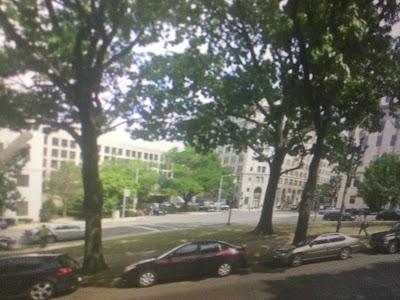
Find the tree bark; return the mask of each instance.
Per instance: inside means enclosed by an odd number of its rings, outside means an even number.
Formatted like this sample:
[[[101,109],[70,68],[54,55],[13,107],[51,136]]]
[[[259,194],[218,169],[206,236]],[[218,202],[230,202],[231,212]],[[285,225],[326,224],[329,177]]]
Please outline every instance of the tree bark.
[[[80,143],[82,152],[82,170],[84,193],[84,212],[86,228],[85,231],[85,242],[83,268],[83,272],[86,274],[94,273],[108,268],[104,258],[102,247],[102,226],[101,222],[103,201],[102,196],[102,187],[99,175],[98,163],[97,136],[97,132],[94,119],[88,109],[81,114],[82,130],[81,139]]]
[[[270,174],[274,176],[269,177],[268,183],[261,214],[259,222],[255,229],[251,233],[262,235],[270,235],[274,234],[272,219],[275,200],[276,193],[279,182],[280,174],[283,162],[286,155],[286,151],[281,148],[277,148],[275,154],[271,163],[271,167]]]
[[[309,173],[308,178],[303,191],[302,196],[300,203],[299,215],[293,243],[296,244],[305,240],[307,236],[307,232],[308,228],[310,213],[314,197],[314,194],[318,177],[318,170],[320,162],[322,155],[324,139],[323,137],[318,136],[317,140],[314,147],[313,157],[309,169]]]

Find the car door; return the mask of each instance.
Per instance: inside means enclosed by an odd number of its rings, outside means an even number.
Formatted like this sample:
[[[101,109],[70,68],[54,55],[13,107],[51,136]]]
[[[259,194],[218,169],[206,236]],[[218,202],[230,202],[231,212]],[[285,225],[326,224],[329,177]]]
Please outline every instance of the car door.
[[[305,251],[304,255],[304,259],[318,259],[316,258],[326,257],[327,253],[327,245],[329,241],[330,240],[326,237],[318,237],[308,245],[308,247],[307,251]]]
[[[209,274],[214,272],[217,268],[219,264],[223,262],[227,258],[223,255],[219,255],[222,251],[221,245],[217,242],[207,242],[199,244],[199,258],[198,267],[195,273],[202,274]]]
[[[333,234],[329,239],[329,240],[326,245],[327,249],[326,256],[338,256],[340,252],[341,249],[345,246],[344,241],[345,241],[345,237],[341,235],[337,234]]]
[[[192,243],[184,245],[173,252],[169,254],[167,258],[168,262],[163,263],[158,265],[157,270],[161,277],[168,278],[187,278],[193,276],[198,266],[198,261],[199,257],[198,252],[198,243]]]

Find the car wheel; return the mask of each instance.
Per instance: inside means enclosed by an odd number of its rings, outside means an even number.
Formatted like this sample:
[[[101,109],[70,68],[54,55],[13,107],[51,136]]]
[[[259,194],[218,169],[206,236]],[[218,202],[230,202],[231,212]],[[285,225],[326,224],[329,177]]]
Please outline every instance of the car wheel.
[[[398,251],[398,247],[397,242],[390,242],[388,246],[387,251],[389,254],[393,254],[397,252]]]
[[[46,238],[48,244],[49,243],[53,243],[57,242],[57,238],[54,236],[50,236]]]
[[[157,276],[155,272],[153,271],[145,271],[141,273],[140,273],[138,277],[138,281],[137,282],[139,287],[148,287],[154,285],[157,281]]]
[[[229,263],[227,262],[220,264],[217,270],[217,275],[220,277],[224,277],[230,275],[232,271],[232,265]]]
[[[29,293],[30,299],[35,300],[43,300],[50,299],[55,293],[56,292],[55,287],[53,283],[49,281],[43,281],[35,283],[31,287]]]
[[[346,247],[347,248],[343,248],[340,250],[339,257],[341,260],[345,260],[350,257],[351,251],[351,249]]]
[[[297,267],[301,265],[302,263],[303,258],[302,254],[298,253],[297,253],[293,255],[291,261],[291,266],[293,267]]]

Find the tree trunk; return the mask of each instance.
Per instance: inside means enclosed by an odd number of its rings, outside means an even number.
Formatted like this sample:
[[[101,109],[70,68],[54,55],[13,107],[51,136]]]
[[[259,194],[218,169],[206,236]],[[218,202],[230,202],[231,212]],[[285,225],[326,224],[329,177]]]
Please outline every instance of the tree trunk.
[[[98,162],[97,137],[97,133],[93,118],[89,112],[86,115],[82,112],[82,132],[80,141],[82,153],[82,169],[84,193],[84,213],[86,226],[85,235],[85,242],[83,268],[85,274],[93,273],[108,268],[104,258],[102,247],[102,227],[101,225],[103,201],[102,196],[102,187],[99,175]]]
[[[309,221],[310,213],[312,207],[316,185],[318,177],[318,171],[319,165],[322,155],[324,139],[323,137],[318,136],[317,140],[314,146],[313,158],[310,165],[308,178],[303,191],[301,200],[298,220],[294,238],[293,244],[296,244],[305,240],[307,236],[308,225]]]
[[[283,162],[286,154],[285,150],[281,148],[277,148],[273,159],[271,163],[271,167],[270,174],[273,175],[269,177],[268,183],[261,214],[259,222],[255,229],[251,233],[262,235],[270,235],[274,234],[272,219],[275,200],[276,193],[279,182],[280,174]]]
[[[6,164],[6,163],[12,159],[17,155],[23,150],[29,148],[30,146],[27,142],[33,137],[32,133],[28,132],[22,132],[19,137],[12,142],[6,149],[2,150],[0,150],[0,165]]]

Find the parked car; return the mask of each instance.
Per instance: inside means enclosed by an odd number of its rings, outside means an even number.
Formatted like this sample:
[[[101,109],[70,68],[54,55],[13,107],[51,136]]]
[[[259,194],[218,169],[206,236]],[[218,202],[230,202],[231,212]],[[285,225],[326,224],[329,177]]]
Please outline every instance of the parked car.
[[[341,233],[328,233],[317,236],[312,236],[305,241],[296,245],[287,245],[281,248],[275,249],[273,257],[274,261],[280,263],[287,263],[294,267],[300,266],[305,261],[331,257],[336,257],[342,260],[349,258],[351,254],[361,249],[361,244],[359,239],[351,237]]]
[[[8,228],[8,223],[6,221],[2,220],[0,220],[0,229],[4,229],[3,230]]]
[[[153,211],[153,215],[162,216],[166,215],[167,213],[168,212],[160,208],[154,208]]]
[[[76,225],[64,224],[60,224],[58,225],[52,225],[48,226],[50,233],[47,239],[47,243],[52,243],[56,242],[73,240],[84,239],[85,233],[85,229],[81,227]],[[32,244],[40,242],[39,232],[39,228],[33,229],[25,230],[21,238],[21,242],[24,244]]]
[[[6,236],[0,235],[0,250],[6,250],[10,249],[11,245],[15,244],[16,242],[13,238]]]
[[[72,258],[65,254],[31,254],[27,255],[9,257],[0,259],[0,298],[23,297],[28,297],[33,300],[42,300],[49,299],[56,294],[75,290],[79,285],[82,280],[80,273],[80,265]]]
[[[324,209],[319,211],[318,214],[323,215],[324,215],[331,212],[336,211],[340,211],[340,209],[335,207],[326,207],[328,208],[324,208]]]
[[[399,250],[400,240],[400,222],[398,222],[389,230],[371,234],[369,241],[370,246],[376,250],[376,251],[383,250],[387,252],[388,253],[392,254],[398,251]]]
[[[400,210],[386,210],[379,212],[376,216],[376,220],[400,220]]]
[[[245,258],[246,252],[246,247],[234,245],[220,241],[200,241],[198,242],[192,242],[180,245],[156,258],[149,259],[128,265],[125,269],[121,277],[122,281],[129,284],[134,284],[140,287],[147,287],[153,285],[159,281],[180,278],[182,279],[191,277],[195,275],[203,275],[212,274],[221,277],[228,276],[235,269],[245,266],[246,262]]]
[[[333,211],[328,213],[323,216],[323,220],[332,221],[338,221],[340,217],[340,210],[338,211]],[[342,220],[345,221],[352,221],[356,219],[357,218],[353,215],[348,213],[344,213],[342,216]]]
[[[346,212],[347,213],[348,213],[355,216],[359,216],[370,215],[371,213],[370,209],[368,208],[350,208],[345,210]]]

